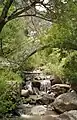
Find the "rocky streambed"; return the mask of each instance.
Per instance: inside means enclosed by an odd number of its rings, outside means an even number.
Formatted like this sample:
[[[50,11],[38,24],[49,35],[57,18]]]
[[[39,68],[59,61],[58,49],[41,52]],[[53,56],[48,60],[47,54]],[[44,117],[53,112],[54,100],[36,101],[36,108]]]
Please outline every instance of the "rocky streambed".
[[[22,83],[21,96],[21,100],[20,104],[17,109],[16,111],[19,116],[19,117],[15,118],[17,117],[11,118],[14,120],[77,120],[77,95],[75,91],[71,89],[71,86],[66,84],[63,84],[57,77],[50,75],[46,75],[41,71],[39,70],[31,71],[25,71],[23,72],[24,78],[24,82]]]

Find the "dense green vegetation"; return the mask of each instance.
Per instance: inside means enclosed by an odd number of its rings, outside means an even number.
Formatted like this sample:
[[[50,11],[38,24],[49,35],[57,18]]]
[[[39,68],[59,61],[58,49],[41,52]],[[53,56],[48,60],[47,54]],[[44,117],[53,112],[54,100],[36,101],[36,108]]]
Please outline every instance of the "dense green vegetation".
[[[45,71],[56,75],[60,77],[60,79],[65,80],[63,81],[77,82],[77,50],[77,23],[76,18],[77,20],[77,13],[76,15],[77,9],[77,3],[75,3],[71,1],[69,1],[68,4],[65,4],[65,7],[59,6],[65,11],[64,13],[59,15],[59,19],[57,19],[57,22],[52,24],[50,28],[44,33],[39,37],[41,44],[45,45],[49,44],[50,46],[44,50],[38,53],[31,58],[34,60],[35,60],[34,64],[36,63],[37,66],[44,65],[45,67]],[[32,61],[31,63],[33,63]]]
[[[40,31],[40,35],[32,36],[29,35],[27,29],[28,25],[27,24],[28,19],[22,18],[16,18],[16,19],[9,22],[3,27],[1,32],[0,35],[0,44],[1,42],[0,51],[0,113],[3,114],[8,112],[15,108],[19,98],[18,90],[19,90],[19,85],[22,81],[20,77],[17,73],[19,73],[19,71],[27,70],[31,70],[35,68],[37,68],[41,66],[43,67],[45,72],[48,73],[56,75],[62,80],[77,83],[77,2],[72,0],[63,3],[60,1],[56,2],[55,9],[55,18],[49,11],[49,16],[44,15],[45,18],[52,17],[53,18],[51,26],[47,28],[40,27],[41,33]],[[8,14],[10,15],[13,10],[15,6],[13,5],[10,9]],[[41,47],[39,46],[48,46],[43,49],[39,49],[40,51],[37,49]],[[0,5],[0,14],[1,14],[3,6],[4,5]],[[12,84],[11,82],[15,82],[18,84],[12,85]],[[43,24],[43,21],[40,20],[40,24]],[[44,20],[44,24],[49,24],[45,22]],[[33,25],[30,27],[34,27]],[[32,54],[32,52],[34,53],[36,54]],[[34,56],[29,56],[32,55]],[[18,85],[18,89],[17,88]]]
[[[18,76],[18,75],[11,71],[4,69],[0,69],[0,116],[3,114],[7,113],[9,110],[9,112],[14,109],[15,109],[19,101],[19,99],[20,93],[19,95],[20,91],[19,93],[20,86],[21,80],[22,82],[21,77]]]
[[[51,47],[46,50],[45,51],[47,59],[47,67],[48,65],[50,70],[51,68],[51,71],[55,73],[61,77],[62,78],[66,78],[70,80],[73,80],[73,82],[76,81],[77,77],[77,66],[76,68],[77,60],[77,35],[75,27],[76,27],[76,23],[74,28],[73,21],[70,25],[70,23],[68,24],[67,22],[64,26],[61,22],[61,24],[54,24],[51,28],[47,33],[43,39],[41,38],[43,44],[51,43]]]

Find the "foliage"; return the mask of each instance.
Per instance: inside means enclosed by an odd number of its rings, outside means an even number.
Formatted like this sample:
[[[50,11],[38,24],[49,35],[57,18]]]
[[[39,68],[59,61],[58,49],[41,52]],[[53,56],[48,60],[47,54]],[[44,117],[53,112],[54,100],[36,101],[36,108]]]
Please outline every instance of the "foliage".
[[[72,82],[77,82],[77,66],[76,68],[77,60],[77,51],[70,51],[69,53],[66,51],[61,51],[60,49],[56,48],[55,50],[55,47],[52,51],[52,53],[48,55],[47,60],[46,69],[45,70],[47,73],[49,69],[49,72],[58,76],[59,76],[59,78],[64,80],[65,81],[66,80]]]
[[[20,48],[21,50],[21,44],[23,44],[24,36],[25,38],[24,33],[24,28],[26,26],[23,26],[22,22],[23,24],[22,20],[16,19],[18,20],[13,20],[13,21],[8,23],[4,28],[1,34],[0,38],[2,38],[3,42],[3,48],[4,54],[8,55],[9,57],[9,54],[13,54],[19,50]],[[22,32],[22,34],[19,33]],[[22,42],[21,40],[22,38]]]
[[[0,37],[2,40],[2,45],[3,53],[4,57],[10,60],[11,66],[14,69],[19,70],[17,69],[22,69],[23,67],[25,70],[28,65],[31,66],[28,64],[32,62],[25,62],[24,59],[37,48],[38,48],[39,44],[39,43],[37,39],[30,38],[26,33],[25,35],[26,25],[27,27],[25,19],[15,19],[17,20],[12,20],[12,21],[6,24],[1,33]]]
[[[24,18],[20,19],[16,18],[20,15],[24,15],[22,14],[24,11],[20,13],[19,11],[22,11],[23,6],[30,9],[26,9],[26,13],[28,14],[33,13],[29,10],[32,10],[34,13],[33,8],[35,5],[28,7],[24,6],[29,4],[24,4],[21,6],[14,4],[10,4],[10,5],[6,14],[4,17],[5,19],[0,18],[0,24],[1,26],[3,22],[4,25],[0,28],[1,32],[0,36],[0,40],[2,40],[2,46],[3,56],[0,50],[0,115],[4,114],[14,109],[16,106],[18,102],[19,98],[19,84],[22,82],[20,77],[13,71],[11,71],[12,70],[15,70],[15,64],[15,63],[19,65],[19,66],[16,70],[16,71],[24,70],[28,70],[32,69],[37,68],[40,66],[44,66],[45,72],[49,72],[49,73],[57,75],[61,79],[66,80],[77,83],[77,4],[76,0],[69,0],[64,3],[60,0],[55,0],[51,3],[54,3],[54,8],[50,11],[53,11],[53,13],[48,11],[44,15],[44,12],[36,11],[38,14],[38,12],[42,13],[43,17],[46,18],[52,18],[52,26],[48,21],[45,27],[45,20],[44,23],[40,21],[40,25],[42,23],[41,31],[42,35],[35,36],[35,40],[31,35],[31,39],[29,35],[28,37],[28,32],[26,28],[26,23]],[[37,53],[26,60],[25,58],[32,52],[36,50],[40,44],[44,45],[48,45],[49,43],[49,47]],[[5,60],[1,57],[7,58],[11,66],[12,67],[10,71],[4,68],[5,67],[1,67],[1,60],[4,63]],[[1,4],[0,7],[0,15],[2,11],[2,8],[6,5]],[[8,20],[6,24],[4,24],[4,20]],[[9,21],[15,17],[16,19],[11,21]],[[46,27],[49,23],[50,28]],[[48,5],[53,5],[49,3],[52,1],[50,0]],[[16,11],[13,14],[14,8]],[[35,24],[37,28],[38,29],[40,28]],[[13,60],[14,64],[11,64]],[[16,14],[19,12],[19,15]],[[20,8],[18,9],[16,10],[16,8]],[[31,0],[30,0],[30,4],[31,2]],[[8,0],[3,0],[6,1]]]
[[[40,52],[38,52],[26,60],[23,65],[23,70],[31,70],[37,68],[38,70],[38,67],[43,66],[45,64],[46,60],[45,54],[44,53],[43,55],[44,51]]]
[[[56,48],[55,47],[57,48],[70,50],[71,49],[76,50],[77,46],[77,39],[76,28],[74,30],[74,26],[69,23],[70,24],[63,26],[65,25],[59,24],[53,24],[53,25],[49,31],[48,29],[48,31],[45,35],[44,33],[44,37],[41,38],[41,43],[44,44],[50,43],[52,48]],[[76,25],[75,28],[76,27],[77,27]]]
[[[15,64],[16,66],[22,64],[20,63],[23,59],[24,50],[25,51],[29,48],[28,45],[30,40],[28,38],[25,34],[25,32],[24,34],[26,24],[24,19],[17,19],[15,20],[14,20],[6,24],[6,25],[3,29],[1,33],[0,37],[2,40],[2,44],[3,54],[5,58],[10,59],[10,63],[12,68],[15,69]],[[4,60],[5,59],[1,60],[4,61]]]
[[[45,70],[46,72],[50,72],[51,74],[55,74],[61,78],[59,79],[63,79],[74,82],[77,82],[77,66],[76,68],[77,60],[77,20],[76,22],[77,16],[77,3],[71,0],[64,4],[56,3],[61,6],[58,6],[57,9],[57,16],[56,23],[52,23],[52,26],[45,32],[43,32],[41,36],[39,36],[40,41],[42,45],[45,45],[50,44],[50,47],[45,49],[44,51],[41,51],[36,54],[29,59],[28,59],[27,63],[28,67],[30,66],[37,67],[41,65],[43,65],[45,66]]]
[[[63,9],[63,13],[60,14],[60,17],[58,14],[58,18],[56,23],[53,23],[50,29],[40,37],[40,40],[43,45],[48,44],[50,44],[50,47],[45,50],[43,51],[45,52],[43,52],[46,58],[45,58],[47,62],[47,64],[45,64],[47,71],[48,71],[49,68],[49,72],[55,74],[61,78],[62,79],[66,79],[72,82],[77,82],[77,66],[76,68],[77,62],[77,23],[76,18],[77,20],[77,14],[76,16],[77,9],[76,7],[77,3],[74,3],[72,0],[65,3],[64,8],[61,8],[62,11]]]
[[[20,76],[11,71],[4,69],[0,69],[0,115],[4,114],[14,109],[15,109],[16,105],[18,104],[19,96],[19,85],[21,82],[22,81],[20,77],[18,77]]]

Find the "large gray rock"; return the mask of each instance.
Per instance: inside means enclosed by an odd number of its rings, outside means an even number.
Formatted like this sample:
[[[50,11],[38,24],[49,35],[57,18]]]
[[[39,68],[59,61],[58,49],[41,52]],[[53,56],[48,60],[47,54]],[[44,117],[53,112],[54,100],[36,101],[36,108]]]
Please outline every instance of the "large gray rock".
[[[43,119],[40,120],[77,120],[77,110],[72,110],[68,112],[64,112],[63,114],[59,115],[47,115],[41,118]]]
[[[66,92],[70,89],[70,85],[64,84],[56,84],[51,87],[51,91],[54,92],[55,96],[57,96]]]
[[[54,107],[57,112],[63,113],[63,112],[77,109],[77,94],[74,92],[70,92],[62,94],[56,98],[53,104]]]
[[[62,114],[58,117],[58,120],[77,120],[77,110],[72,110],[68,112],[66,112]]]
[[[40,104],[47,105],[53,102],[55,98],[54,97],[52,94],[46,94],[48,93],[41,95],[41,97],[39,97],[39,100],[38,98],[36,102]]]

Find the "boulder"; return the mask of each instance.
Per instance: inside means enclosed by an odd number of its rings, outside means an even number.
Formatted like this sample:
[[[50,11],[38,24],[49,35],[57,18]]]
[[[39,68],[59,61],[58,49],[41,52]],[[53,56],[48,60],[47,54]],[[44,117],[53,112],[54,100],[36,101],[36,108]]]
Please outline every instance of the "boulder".
[[[43,105],[47,105],[53,102],[55,98],[54,97],[53,95],[49,94],[45,93],[47,94],[44,94],[35,102]]]
[[[54,97],[52,94],[42,93],[39,95],[30,95],[30,97],[28,99],[29,100],[28,103],[32,104],[36,104],[47,105],[53,102],[55,98]],[[27,101],[27,98],[26,100]]]
[[[66,92],[70,89],[70,85],[64,84],[56,84],[51,87],[51,91],[55,93],[55,96],[57,96]]]
[[[21,96],[25,97],[29,97],[29,90],[22,89],[21,92]]]
[[[72,110],[68,112],[64,112],[63,114],[57,115],[47,115],[41,118],[43,119],[40,120],[77,120],[77,110]]]
[[[34,107],[31,109],[32,116],[33,115],[41,115],[45,114],[46,110],[46,109],[43,105],[39,105]]]
[[[53,103],[53,105],[56,111],[60,113],[64,113],[63,112],[77,109],[77,96],[76,92],[72,91],[74,92],[70,92],[62,94],[57,97]]]
[[[72,110],[68,112],[65,112],[58,117],[58,120],[77,120],[77,110]]]

